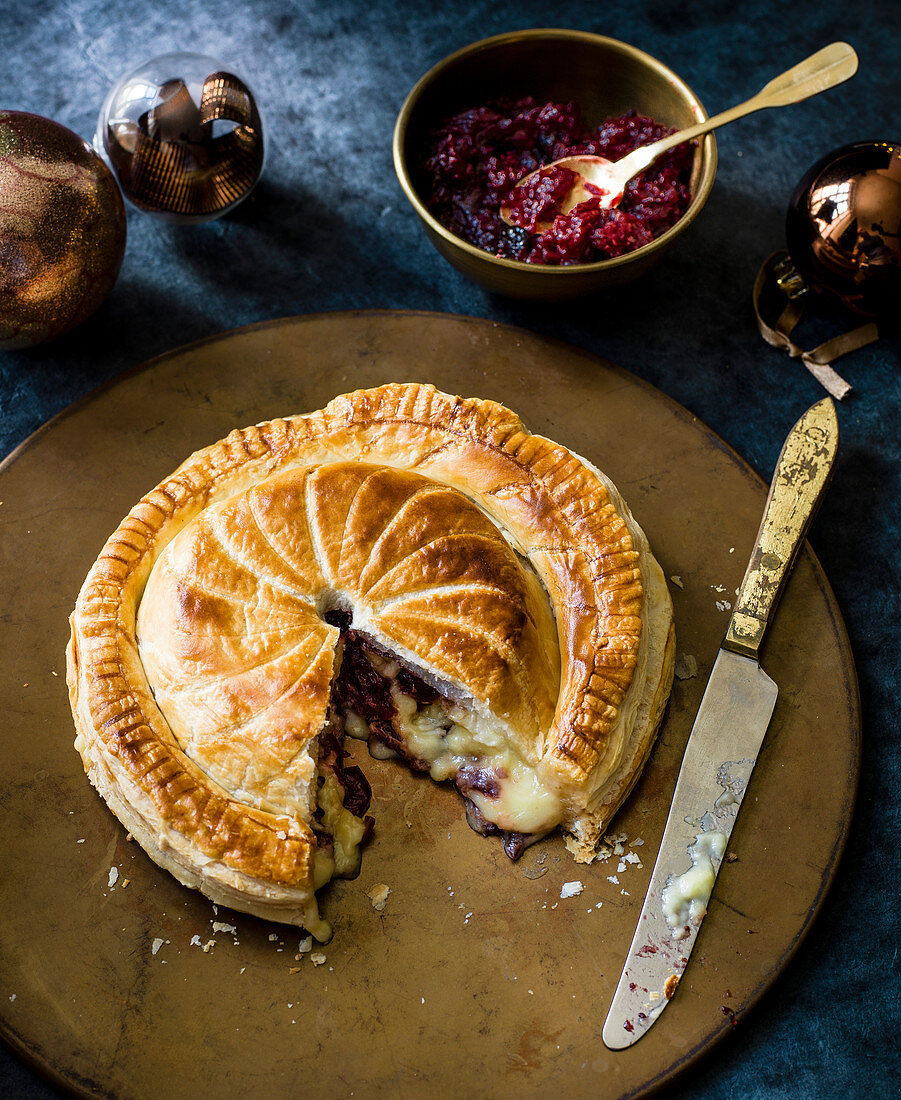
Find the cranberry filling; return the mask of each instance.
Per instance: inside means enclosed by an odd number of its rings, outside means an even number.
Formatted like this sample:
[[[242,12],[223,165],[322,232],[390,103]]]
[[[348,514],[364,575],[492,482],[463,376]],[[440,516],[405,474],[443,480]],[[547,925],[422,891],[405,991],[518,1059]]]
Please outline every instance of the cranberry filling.
[[[396,709],[390,693],[390,682],[377,671],[367,657],[367,644],[357,631],[345,628],[342,633],[342,655],[339,673],[333,687],[333,699],[343,711],[352,709],[368,721],[386,722],[390,723],[396,714]]]
[[[467,822],[474,831],[484,836],[495,835],[502,835],[504,851],[512,861],[516,861],[525,849],[531,844],[540,839],[543,834],[528,834],[511,831],[503,831],[496,825],[486,820],[478,808],[470,799],[465,799],[465,809]]]
[[[415,771],[429,771],[430,764],[410,753],[394,722],[397,711],[391,692],[391,680],[380,673],[369,660],[369,655],[384,657],[362,634],[350,628],[350,617],[342,612],[328,612],[325,619],[342,630],[342,657],[339,671],[332,688],[332,706],[342,715],[351,709],[367,723],[372,737],[395,752]],[[503,834],[505,851],[514,861],[534,838],[529,835],[504,831],[486,820],[467,795],[469,791],[478,791],[488,797],[497,797],[500,793],[500,780],[506,777],[505,773],[491,771],[472,765],[460,769],[454,781],[465,801],[468,824],[483,835]],[[442,697],[432,686],[407,668],[401,668],[395,679],[399,690],[423,706],[439,701]],[[369,786],[357,767],[342,769],[349,780],[341,780],[345,790],[345,807],[360,816],[347,799],[354,799],[354,805],[362,804],[355,785],[358,776],[365,785],[366,799],[363,811],[368,808]],[[326,734],[321,739],[323,758],[330,767],[332,757],[336,752],[346,755],[334,735]]]
[[[475,790],[488,797],[497,798],[500,793],[499,779],[506,778],[506,772],[501,769],[497,772],[482,769],[472,765],[468,765],[459,769],[455,782],[461,793],[465,795],[470,791]]]
[[[371,833],[372,818],[363,818],[371,803],[371,787],[360,768],[355,765],[346,766],[344,762],[348,755],[334,732],[326,732],[320,735],[320,766],[327,766],[343,789],[343,807],[355,816],[365,820],[368,826],[366,836]]]
[[[454,115],[430,135],[424,168],[427,182],[426,207],[446,228],[470,243],[497,256],[526,262],[562,265],[597,261],[631,252],[655,238],[676,223],[691,203],[689,184],[693,159],[693,146],[685,143],[663,155],[650,168],[629,181],[619,207],[603,210],[599,198],[590,198],[566,215],[553,215],[572,175],[566,168],[543,173],[530,187],[513,192],[514,185],[527,174],[552,161],[576,154],[601,155],[613,161],[674,131],[633,111],[608,121],[594,131],[585,128],[577,104],[538,103],[529,97],[521,99],[503,99]],[[499,209],[509,205],[523,228],[507,226],[500,218]],[[551,226],[542,233],[533,232],[538,221],[551,221]]]

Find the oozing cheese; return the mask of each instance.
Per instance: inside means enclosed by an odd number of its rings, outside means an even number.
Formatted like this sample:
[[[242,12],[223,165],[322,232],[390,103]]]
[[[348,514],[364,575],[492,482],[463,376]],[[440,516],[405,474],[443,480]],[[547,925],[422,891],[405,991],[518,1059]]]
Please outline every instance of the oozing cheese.
[[[466,726],[467,713],[464,707],[443,702],[421,707],[392,683],[392,695],[397,711],[395,726],[403,737],[410,754],[429,764],[430,775],[437,781],[454,779],[460,770],[467,767],[478,769],[497,783],[498,795],[490,795],[478,790],[468,790],[466,796],[471,799],[485,819],[503,830],[529,834],[548,832],[559,823],[562,811],[558,797],[543,784],[533,767],[519,756],[499,731],[475,733]],[[398,666],[387,661],[379,666],[383,674],[396,674]]]
[[[689,933],[689,922],[699,922],[706,913],[706,909],[714,884],[718,868],[725,851],[727,836],[722,832],[711,830],[698,835],[688,850],[692,863],[691,868],[667,884],[662,893],[662,906],[665,919],[673,934],[674,939],[684,939]]]
[[[318,805],[322,812],[321,823],[324,831],[330,834],[333,840],[333,851],[317,848],[314,866],[314,878],[317,888],[334,876],[352,876],[358,871],[361,860],[360,844],[365,833],[365,823],[345,808],[343,804],[344,791],[330,769],[323,768],[320,773],[322,780],[317,796]]]

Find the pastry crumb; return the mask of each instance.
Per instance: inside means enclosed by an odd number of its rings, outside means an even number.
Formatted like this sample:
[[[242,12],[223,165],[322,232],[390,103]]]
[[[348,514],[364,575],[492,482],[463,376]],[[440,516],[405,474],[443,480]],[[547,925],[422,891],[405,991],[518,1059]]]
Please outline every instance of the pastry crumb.
[[[586,865],[592,863],[598,856],[598,849],[589,846],[585,841],[571,834],[565,834],[564,841],[567,850],[573,855],[575,862]],[[549,869],[545,867],[540,869],[535,873],[524,872],[525,877],[534,879],[540,877]]]
[[[560,894],[560,898],[563,899],[579,895],[584,889],[584,884],[579,880],[563,883]]]
[[[625,853],[625,844],[628,840],[627,833],[623,832],[613,835],[605,835],[603,839],[605,843],[610,849],[607,853],[608,858],[610,854],[620,857]]]
[[[376,883],[366,893],[370,900],[374,910],[383,911],[386,905],[388,897],[391,892],[390,887],[383,883]]]
[[[679,655],[675,663],[674,674],[679,680],[683,680],[696,677],[698,673],[698,666],[696,658],[691,654],[685,653]]]
[[[680,589],[684,589],[684,585],[682,579],[680,575],[673,575],[668,579]]]
[[[318,967],[326,963],[327,958],[323,953],[315,952],[310,955],[310,959],[313,966]]]

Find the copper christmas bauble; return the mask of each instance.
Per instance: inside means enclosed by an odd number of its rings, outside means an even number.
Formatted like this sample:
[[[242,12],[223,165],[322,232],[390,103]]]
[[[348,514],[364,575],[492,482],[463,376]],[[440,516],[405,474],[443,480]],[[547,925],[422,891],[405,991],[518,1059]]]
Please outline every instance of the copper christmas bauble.
[[[252,191],[265,165],[262,120],[252,91],[235,69],[203,54],[171,53],[151,59],[123,76],[111,90],[100,111],[94,145],[109,162],[127,198],[139,209],[173,222],[201,222],[219,217],[236,206]]]
[[[876,317],[901,310],[901,145],[883,141],[861,141],[842,147],[822,158],[802,177],[791,200],[786,221],[787,246],[796,269],[811,286],[841,300],[848,307],[867,316]]]
[[[59,336],[85,320],[104,300],[117,278],[125,247],[126,225],[124,206],[116,181],[92,147],[69,129],[42,116],[16,111],[0,111],[0,349],[25,348]]]

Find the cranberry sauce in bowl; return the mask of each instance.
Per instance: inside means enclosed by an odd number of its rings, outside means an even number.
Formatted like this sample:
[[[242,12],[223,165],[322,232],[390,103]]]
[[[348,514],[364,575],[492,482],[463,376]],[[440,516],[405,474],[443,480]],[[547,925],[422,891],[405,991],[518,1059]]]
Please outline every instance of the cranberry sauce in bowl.
[[[539,244],[539,234],[502,228],[498,215],[502,197],[524,175],[573,148],[596,148],[612,159],[662,133],[686,128],[708,117],[702,103],[674,70],[636,47],[609,37],[568,29],[543,28],[512,31],[470,43],[439,61],[413,85],[398,113],[393,136],[393,157],[398,180],[431,246],[458,271],[487,290],[516,298],[547,302],[584,297],[627,285],[652,268],[685,234],[707,202],[716,175],[716,140],[712,133],[681,149],[676,161],[659,160],[645,176],[646,194],[632,194],[617,212],[584,219]],[[526,199],[540,206],[546,197],[539,194]],[[510,126],[518,103],[522,120]],[[672,224],[673,201],[682,211]],[[581,120],[569,104],[579,104]],[[541,186],[559,187],[559,179]]]
[[[629,182],[619,206],[605,209],[598,198],[587,199],[565,215],[556,212],[575,176],[564,166],[551,169],[523,188],[513,189],[523,177],[550,162],[578,154],[599,155],[616,162],[630,152],[672,133],[672,129],[631,111],[590,129],[584,125],[579,107],[574,103],[538,102],[532,97],[498,100],[457,113],[431,132],[423,168],[429,185],[423,201],[430,212],[450,232],[494,256],[533,264],[566,265],[595,262],[627,254],[654,240],[678,222],[691,203],[690,181],[694,160],[693,144],[678,145]],[[521,228],[507,225],[500,217],[501,206],[509,206]],[[535,229],[537,222],[551,223],[543,232]]]

